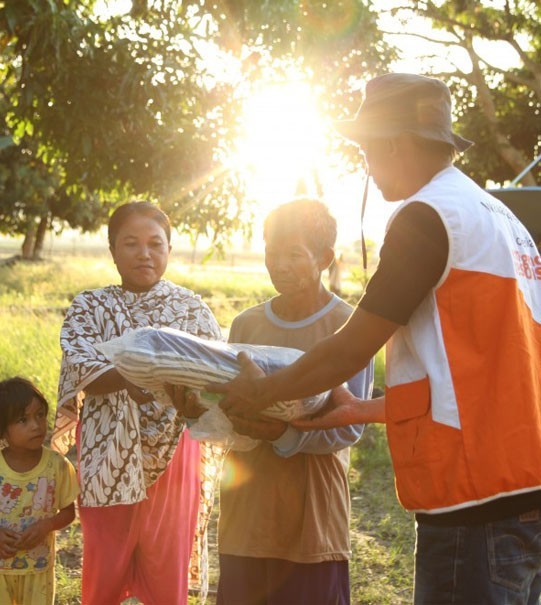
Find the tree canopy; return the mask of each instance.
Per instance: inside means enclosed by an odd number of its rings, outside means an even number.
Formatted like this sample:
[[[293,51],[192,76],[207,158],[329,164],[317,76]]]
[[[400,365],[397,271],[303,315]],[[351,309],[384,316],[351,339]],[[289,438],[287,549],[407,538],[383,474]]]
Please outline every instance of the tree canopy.
[[[7,0],[0,5],[0,41],[2,52],[3,135],[13,137],[14,145],[4,150],[5,172],[0,197],[0,230],[25,233],[44,218],[48,224],[68,224],[88,229],[97,226],[109,206],[129,196],[144,196],[161,202],[178,225],[188,230],[220,234],[240,225],[244,199],[241,179],[225,165],[237,132],[242,92],[263,70],[270,69],[272,57],[304,63],[312,79],[339,96],[349,88],[348,80],[369,66],[372,71],[383,66],[389,56],[367,4],[357,1],[337,2],[330,7],[326,3],[154,0],[133,2],[130,14],[111,16],[96,14],[93,0]],[[209,57],[233,56],[241,68],[236,78],[217,71]],[[36,172],[34,182],[21,178],[30,168]]]
[[[462,159],[462,168],[483,186],[488,180],[501,184],[519,175],[541,152],[541,38],[538,33],[541,19],[541,4],[532,0],[503,0],[499,2],[482,2],[471,0],[450,1],[418,0],[400,3],[391,10],[404,25],[400,32],[415,36],[422,41],[430,41],[435,50],[427,52],[427,65],[432,74],[446,80],[451,85],[461,132],[476,143]],[[412,16],[422,17],[433,28],[427,32],[412,31],[408,24]],[[534,185],[541,179],[541,166],[524,176],[523,184]],[[441,60],[447,49],[460,50],[467,60],[458,62],[452,58]],[[501,65],[501,56],[514,60],[511,65]]]
[[[324,113],[335,118],[351,117],[361,101],[363,81],[389,69],[398,52],[377,22],[383,4],[374,0],[184,0],[133,0],[131,11],[117,16],[97,11],[95,0],[5,0],[0,3],[1,92],[0,103],[0,232],[25,234],[37,240],[28,253],[39,253],[40,239],[47,228],[61,229],[65,224],[90,231],[102,223],[114,205],[135,196],[159,201],[179,229],[218,238],[246,222],[248,201],[242,176],[229,161],[241,127],[242,103],[259,81],[270,78],[287,80],[294,65],[312,87]],[[448,67],[437,74],[451,84],[462,132],[477,144],[463,159],[463,168],[481,184],[513,178],[539,151],[541,84],[541,42],[536,33],[541,11],[536,1],[506,0],[499,8],[472,1],[405,0],[392,6],[402,33],[438,40],[439,45],[460,47],[469,55],[470,69]],[[485,58],[478,48],[480,39],[509,45],[518,58],[516,67],[504,69]],[[433,27],[423,34],[408,26],[410,14],[421,16]]]

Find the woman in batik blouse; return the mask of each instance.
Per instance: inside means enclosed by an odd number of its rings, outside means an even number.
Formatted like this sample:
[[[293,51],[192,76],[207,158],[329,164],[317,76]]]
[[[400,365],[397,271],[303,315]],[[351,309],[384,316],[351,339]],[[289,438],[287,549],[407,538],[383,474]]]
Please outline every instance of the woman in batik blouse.
[[[84,292],[77,295],[67,313],[61,332],[62,362],[59,387],[59,397],[53,447],[65,452],[76,439],[81,493],[79,509],[83,535],[82,601],[83,605],[113,605],[133,595],[148,605],[174,605],[187,603],[188,577],[205,589],[206,523],[212,502],[216,465],[212,453],[191,438],[174,407],[159,404],[146,393],[124,379],[93,346],[139,327],[173,327],[207,339],[221,339],[220,329],[208,306],[192,291],[162,279],[171,249],[169,219],[159,208],[149,202],[132,202],[119,207],[110,218],[108,229],[110,250],[122,283]]]

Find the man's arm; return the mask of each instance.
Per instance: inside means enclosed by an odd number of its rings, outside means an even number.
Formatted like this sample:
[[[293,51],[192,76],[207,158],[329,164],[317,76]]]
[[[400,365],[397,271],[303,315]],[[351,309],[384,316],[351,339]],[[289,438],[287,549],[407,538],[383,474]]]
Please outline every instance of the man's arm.
[[[323,340],[312,349],[299,358],[295,363],[268,376],[254,379],[246,376],[246,369],[253,365],[246,355],[240,354],[239,359],[244,370],[230,383],[209,385],[207,390],[226,394],[220,405],[229,414],[238,414],[258,411],[267,407],[276,401],[284,401],[311,396],[340,385],[367,365],[370,360],[400,326],[399,324],[370,313],[358,307],[344,326],[335,334]]]
[[[324,427],[315,426],[310,428],[297,427],[297,421],[290,421],[286,432],[272,443],[275,452],[279,455],[286,458],[301,453],[317,455],[334,453],[351,446],[358,442],[362,434],[364,424],[352,423],[340,426],[330,424]]]
[[[353,445],[361,438],[364,424],[341,425],[337,428],[329,426],[328,430],[319,430],[316,425],[313,430],[300,427],[301,430],[293,426],[293,421],[288,422],[265,416],[264,412],[255,416],[229,416],[235,432],[252,438],[269,442],[277,454],[285,458],[301,453],[320,455],[333,453]],[[325,409],[334,407],[333,401],[337,398],[342,399],[350,397],[357,403],[358,399],[343,385],[332,390]],[[364,384],[354,385],[360,388],[356,391],[363,396],[369,396],[370,389]],[[253,379],[264,375],[263,371],[254,364],[250,369],[254,371]],[[365,372],[360,372],[357,376]]]
[[[381,397],[371,400],[362,400],[350,394],[337,400],[333,406],[327,407],[311,419],[301,419],[292,421],[291,424],[300,431],[313,431],[319,429],[326,429],[347,426],[354,423],[361,423],[365,424],[374,423],[385,423],[385,398]]]
[[[222,404],[225,412],[248,410],[252,404],[257,409],[263,409],[275,401],[312,395],[338,385],[364,367],[400,326],[407,324],[412,314],[421,302],[436,285],[444,273],[448,259],[449,247],[446,228],[437,212],[427,204],[420,202],[412,202],[399,212],[391,224],[381,250],[378,269],[368,284],[360,305],[343,328],[334,335],[322,341],[294,364],[267,377],[248,381],[243,373],[227,385],[213,385],[213,391],[226,394]],[[245,366],[250,363],[244,359]]]

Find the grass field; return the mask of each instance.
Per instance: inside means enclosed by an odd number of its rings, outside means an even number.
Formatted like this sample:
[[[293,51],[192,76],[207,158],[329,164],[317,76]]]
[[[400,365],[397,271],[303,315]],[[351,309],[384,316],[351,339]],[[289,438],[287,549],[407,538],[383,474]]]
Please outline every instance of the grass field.
[[[42,389],[54,407],[60,362],[58,338],[64,312],[74,295],[81,290],[118,282],[116,270],[106,254],[98,252],[89,256],[74,256],[66,254],[37,263],[18,263],[0,267],[0,379],[18,374],[28,377]],[[361,441],[353,448],[350,478],[352,505],[351,531],[353,552],[350,570],[353,604],[396,605],[411,602],[413,537],[413,519],[400,508],[395,498],[392,473],[383,427],[374,425],[367,427]],[[273,294],[272,286],[259,264],[233,267],[229,264],[206,266],[185,264],[173,258],[166,277],[193,289],[205,299],[215,314],[221,326],[226,330],[234,317],[241,309],[261,301]],[[79,604],[81,551],[81,535],[79,526],[77,521],[58,535],[57,605]],[[345,280],[346,297],[355,300],[360,295],[360,285]],[[381,353],[377,356],[376,385],[383,385],[383,358]],[[211,586],[215,584],[217,576],[215,548],[211,548]],[[212,520],[211,531],[215,530],[216,514]],[[212,605],[215,601],[211,593],[207,603]]]

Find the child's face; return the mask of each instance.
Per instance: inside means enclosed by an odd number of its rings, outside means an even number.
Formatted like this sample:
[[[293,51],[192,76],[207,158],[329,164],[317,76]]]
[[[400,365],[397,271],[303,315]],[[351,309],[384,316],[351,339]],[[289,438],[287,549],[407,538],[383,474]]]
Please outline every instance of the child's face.
[[[292,233],[287,235],[273,234],[267,235],[265,254],[265,264],[275,289],[281,294],[285,295],[302,293],[311,289],[317,289],[321,279],[321,262],[317,255],[310,249],[301,235]]]
[[[8,426],[4,436],[10,448],[24,450],[35,450],[41,448],[45,439],[47,431],[47,412],[41,401],[34,397],[31,402],[25,409],[22,415]]]

